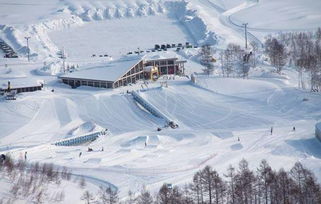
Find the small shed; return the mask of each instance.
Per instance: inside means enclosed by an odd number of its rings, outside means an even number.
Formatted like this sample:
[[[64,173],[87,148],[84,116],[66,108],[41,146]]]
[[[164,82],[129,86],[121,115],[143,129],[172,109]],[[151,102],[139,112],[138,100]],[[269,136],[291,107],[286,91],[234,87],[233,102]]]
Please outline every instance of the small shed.
[[[145,67],[144,68],[144,73],[145,79],[153,80],[154,81],[158,79],[159,75],[159,71],[157,67],[155,66],[147,66]]]
[[[1,84],[0,88],[0,92],[9,92],[14,91],[15,93],[30,92],[41,90],[42,90],[43,86],[43,81],[20,79],[13,79],[15,80],[6,81],[2,81]]]

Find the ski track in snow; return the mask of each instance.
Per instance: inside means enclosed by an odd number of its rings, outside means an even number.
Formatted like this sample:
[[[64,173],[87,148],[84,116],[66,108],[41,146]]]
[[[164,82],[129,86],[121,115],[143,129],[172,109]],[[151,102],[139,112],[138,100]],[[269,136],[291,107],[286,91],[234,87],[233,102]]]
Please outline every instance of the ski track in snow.
[[[274,168],[284,167],[288,168],[296,161],[301,161],[315,172],[318,179],[321,179],[320,170],[321,152],[315,147],[319,144],[314,139],[314,124],[321,114],[316,104],[320,104],[319,95],[306,94],[289,86],[281,85],[270,79],[245,80],[241,82],[236,79],[227,79],[223,82],[218,78],[200,79],[201,83],[193,85],[185,80],[169,81],[169,87],[148,89],[140,94],[152,104],[179,124],[179,128],[175,130],[167,129],[157,132],[156,127],[162,127],[163,121],[151,115],[134,102],[131,97],[119,91],[107,92],[95,89],[72,90],[56,83],[51,76],[44,75],[50,82],[47,90],[32,95],[22,94],[22,99],[8,103],[1,101],[0,112],[6,119],[0,121],[0,127],[5,128],[10,134],[1,136],[0,152],[10,151],[17,159],[20,152],[27,151],[31,162],[53,162],[58,165],[65,165],[74,171],[73,176],[78,178],[83,177],[89,182],[96,185],[111,186],[121,191],[121,197],[125,196],[129,188],[138,191],[144,183],[154,191],[164,182],[182,184],[191,180],[193,173],[206,165],[214,165],[221,173],[230,164],[235,164],[244,157],[256,165],[265,156]],[[253,2],[246,2],[227,9],[213,0],[190,0],[186,2],[147,1],[95,2],[65,0],[63,4],[59,4],[58,10],[49,15],[39,11],[40,21],[36,21],[32,16],[24,26],[13,19],[5,25],[0,25],[0,38],[5,40],[24,57],[26,53],[24,34],[31,34],[35,40],[31,42],[32,53],[38,61],[32,64],[21,61],[7,61],[13,72],[26,67],[26,77],[33,77],[39,73],[34,69],[44,64],[41,60],[55,56],[59,46],[53,42],[48,33],[83,27],[90,24],[107,22],[119,22],[125,19],[135,19],[171,15],[175,14],[175,21],[182,31],[179,35],[187,34],[184,39],[192,39],[195,44],[207,42],[214,44],[219,40],[243,42],[244,28],[234,16],[240,12],[255,8],[258,4]],[[100,138],[93,143],[75,147],[57,147],[49,145],[50,142],[70,136],[72,131],[81,129],[82,125],[89,121],[95,126],[107,128],[113,133],[105,138]],[[260,39],[253,34],[256,32],[274,32],[280,30],[249,27],[249,39],[262,45]],[[91,146],[96,150],[91,153],[86,153],[87,145]],[[144,148],[144,142],[152,143],[151,137],[158,141]],[[309,97],[309,102],[302,103],[302,97]],[[268,130],[271,126],[275,128],[272,136]],[[296,132],[290,131],[293,125],[297,126]],[[104,145],[105,152],[97,151]],[[49,68],[51,74],[55,73],[54,68]],[[233,87],[239,89],[240,92],[233,92]],[[17,126],[10,126],[15,119]],[[55,93],[50,92],[51,87],[56,89]],[[78,157],[79,151],[84,153],[82,157]],[[75,59],[75,63],[80,62],[84,59]],[[244,83],[249,86],[242,89]],[[236,142],[237,136],[242,141]]]

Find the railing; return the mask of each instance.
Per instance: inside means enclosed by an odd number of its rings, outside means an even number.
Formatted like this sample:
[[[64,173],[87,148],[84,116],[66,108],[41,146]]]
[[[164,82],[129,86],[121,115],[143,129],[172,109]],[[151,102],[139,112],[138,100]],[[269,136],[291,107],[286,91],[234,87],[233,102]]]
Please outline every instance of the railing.
[[[159,118],[160,118],[164,119],[167,124],[173,123],[172,122],[172,120],[167,117],[167,116],[162,113],[155,107],[140,96],[136,91],[132,91],[131,93],[135,101],[137,102],[153,115]]]
[[[54,145],[59,146],[74,146],[82,144],[96,140],[99,136],[104,135],[108,134],[107,133],[106,131],[99,131],[87,135],[79,136],[71,138],[70,138],[53,143]]]
[[[0,40],[0,49],[5,53],[5,57],[8,58],[16,58],[18,57],[16,52],[5,42],[1,39]]]

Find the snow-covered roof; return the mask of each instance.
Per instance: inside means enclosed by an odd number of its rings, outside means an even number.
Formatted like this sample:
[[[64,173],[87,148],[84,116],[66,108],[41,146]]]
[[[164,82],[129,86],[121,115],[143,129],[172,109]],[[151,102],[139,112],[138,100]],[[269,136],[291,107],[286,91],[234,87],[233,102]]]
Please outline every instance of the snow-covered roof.
[[[65,74],[59,77],[61,78],[65,78],[84,79],[89,79],[103,81],[115,81],[122,77],[128,71],[142,60],[142,59],[143,58],[135,56],[137,57],[127,57],[114,62],[111,62],[105,65],[106,66],[94,67],[83,70]]]
[[[155,67],[153,66],[145,66],[144,69],[146,71],[150,71]]]
[[[178,59],[180,58],[176,53],[171,51],[166,51],[168,52],[156,53],[149,53],[144,56],[144,60],[151,60],[168,59]]]
[[[41,86],[39,85],[44,84],[44,81],[42,80],[33,80],[26,78],[15,78],[17,79],[2,80],[1,78],[0,83],[0,89],[7,89],[8,85],[8,81],[10,81],[10,87],[13,88],[19,88],[28,87]]]

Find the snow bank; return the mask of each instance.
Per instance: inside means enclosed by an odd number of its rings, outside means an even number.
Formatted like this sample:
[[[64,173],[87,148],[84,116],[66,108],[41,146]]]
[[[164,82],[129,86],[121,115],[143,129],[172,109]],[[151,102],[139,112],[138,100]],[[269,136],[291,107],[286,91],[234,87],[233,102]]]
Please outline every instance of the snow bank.
[[[17,52],[19,56],[26,56],[28,51],[25,38],[26,36],[30,36],[29,44],[31,57],[34,58],[41,54],[42,58],[51,57],[56,57],[56,53],[62,48],[58,48],[51,40],[48,35],[48,32],[56,30],[60,30],[74,26],[79,26],[83,24],[83,21],[79,17],[62,14],[50,19],[41,22],[36,24],[32,24],[25,26],[17,26],[0,25],[0,38],[5,41]]]
[[[192,9],[189,4],[189,3],[185,1],[181,1],[177,2],[175,1],[171,1],[173,2],[166,2],[167,7],[169,11],[169,14],[178,19],[193,38],[196,43],[201,45],[204,44],[208,44],[212,45],[217,44],[218,39],[215,33],[214,32],[209,30],[206,24],[201,17],[197,14],[196,10]]]
[[[130,1],[116,2],[117,1],[101,2],[79,1],[76,2],[72,1],[67,1],[67,8],[72,15],[78,16],[84,21],[90,21],[110,19],[118,18],[131,17],[137,17],[155,15],[165,12],[165,8],[162,1],[148,1],[144,0],[142,1],[138,1],[134,2]]]

